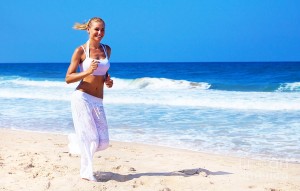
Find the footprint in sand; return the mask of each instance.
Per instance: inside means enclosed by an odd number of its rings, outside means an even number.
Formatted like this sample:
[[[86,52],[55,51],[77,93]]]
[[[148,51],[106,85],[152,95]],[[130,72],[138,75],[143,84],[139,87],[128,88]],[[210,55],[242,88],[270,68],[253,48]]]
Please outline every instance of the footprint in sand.
[[[113,156],[109,157],[104,159],[107,160],[111,162],[114,162],[120,159],[120,158]]]
[[[36,172],[32,174],[32,177],[35,178],[40,174],[37,172]]]
[[[126,166],[118,165],[117,167],[113,167],[112,170],[116,171],[129,172],[134,172],[137,170],[135,168]]]
[[[145,184],[143,181],[139,181],[135,180],[132,186],[134,188],[139,188],[137,187],[141,186]]]
[[[35,167],[31,162],[30,164],[29,164],[25,167],[24,168],[25,171]]]

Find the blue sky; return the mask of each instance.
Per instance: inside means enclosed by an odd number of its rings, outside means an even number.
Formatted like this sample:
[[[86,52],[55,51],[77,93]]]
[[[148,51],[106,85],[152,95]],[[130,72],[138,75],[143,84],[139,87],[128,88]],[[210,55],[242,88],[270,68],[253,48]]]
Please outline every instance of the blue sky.
[[[64,0],[41,1],[37,0],[12,0],[0,2],[1,27],[0,32],[1,48],[0,63],[13,62],[69,62],[74,49],[85,42],[88,36],[86,32],[71,29],[74,23],[87,21],[91,17],[98,16],[104,19],[106,23],[106,35],[102,42],[111,46],[112,50],[111,62],[178,62],[249,61],[300,61],[300,1],[296,0],[183,0],[89,0],[84,1]]]

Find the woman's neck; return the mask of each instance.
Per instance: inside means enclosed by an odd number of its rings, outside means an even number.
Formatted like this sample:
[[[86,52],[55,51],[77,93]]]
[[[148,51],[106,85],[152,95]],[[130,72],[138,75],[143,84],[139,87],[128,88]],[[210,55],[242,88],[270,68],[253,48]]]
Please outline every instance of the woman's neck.
[[[99,42],[97,41],[93,41],[89,40],[89,48],[95,49],[99,49],[100,45],[100,40]]]

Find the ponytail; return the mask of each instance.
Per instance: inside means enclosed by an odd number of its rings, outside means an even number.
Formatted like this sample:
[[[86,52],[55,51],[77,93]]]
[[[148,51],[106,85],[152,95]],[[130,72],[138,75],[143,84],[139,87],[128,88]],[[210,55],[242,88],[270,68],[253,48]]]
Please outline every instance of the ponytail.
[[[90,19],[85,23],[78,23],[78,22],[74,24],[73,29],[78,30],[87,30],[90,26],[90,24],[92,21],[97,22],[102,22],[105,26],[105,22],[100,18],[98,17],[94,17]]]

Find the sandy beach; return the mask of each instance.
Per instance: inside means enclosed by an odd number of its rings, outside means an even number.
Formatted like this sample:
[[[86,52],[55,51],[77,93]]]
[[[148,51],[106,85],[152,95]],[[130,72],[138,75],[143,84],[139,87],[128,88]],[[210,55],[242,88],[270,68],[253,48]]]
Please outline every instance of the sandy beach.
[[[55,190],[86,191],[90,190],[121,191],[129,191],[133,190],[142,191],[182,191],[219,190],[262,190],[266,191],[293,190],[300,190],[300,164],[296,164],[284,162],[255,160],[226,156],[216,155],[177,149],[132,143],[117,142],[112,141],[108,149],[97,153],[94,158],[94,171],[98,182],[92,182],[83,180],[79,178],[79,171],[80,157],[78,156],[69,154],[67,136],[63,135],[18,131],[1,128],[0,133],[1,137],[0,142],[0,190],[30,190],[34,191],[49,190]]]

